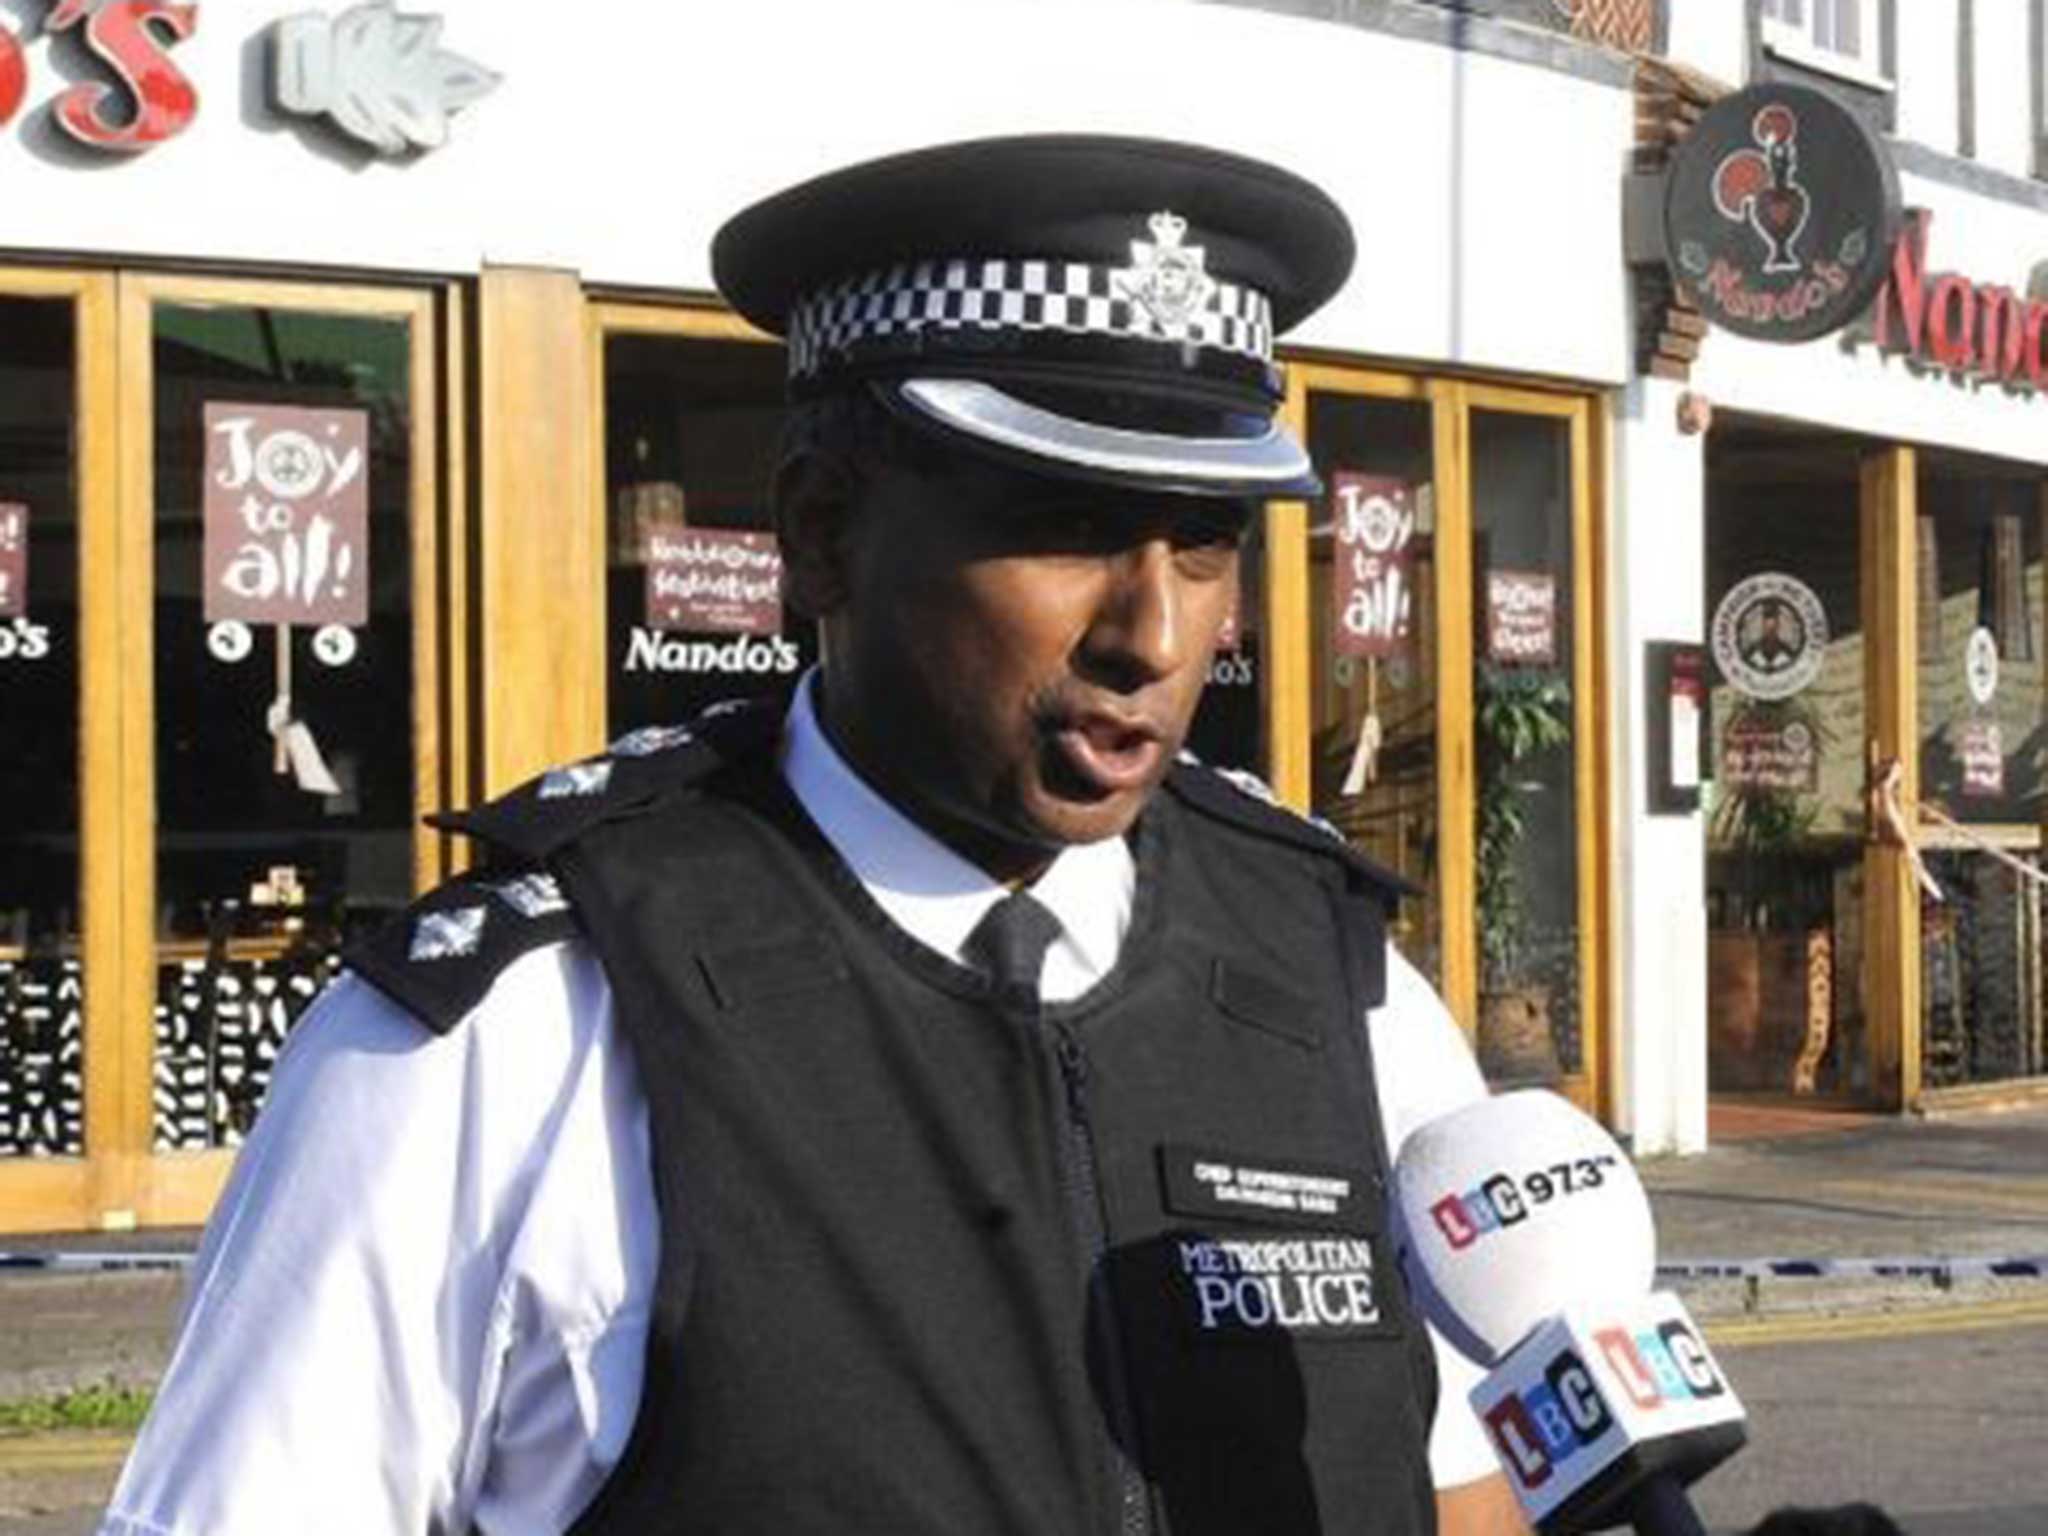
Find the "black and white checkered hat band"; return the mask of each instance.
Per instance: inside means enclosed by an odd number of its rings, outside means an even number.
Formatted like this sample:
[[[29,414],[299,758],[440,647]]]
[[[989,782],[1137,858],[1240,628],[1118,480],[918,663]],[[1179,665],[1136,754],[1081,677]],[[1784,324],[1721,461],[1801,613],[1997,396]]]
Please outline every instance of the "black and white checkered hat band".
[[[1270,364],[1273,334],[1270,302],[1263,293],[1231,282],[1211,282],[1202,304],[1179,329],[1170,329],[1126,289],[1118,269],[1075,262],[1028,259],[954,259],[897,266],[843,282],[805,298],[792,309],[788,330],[790,374],[798,379],[816,373],[834,357],[871,340],[927,330],[1046,331],[1180,345],[1190,343]]]

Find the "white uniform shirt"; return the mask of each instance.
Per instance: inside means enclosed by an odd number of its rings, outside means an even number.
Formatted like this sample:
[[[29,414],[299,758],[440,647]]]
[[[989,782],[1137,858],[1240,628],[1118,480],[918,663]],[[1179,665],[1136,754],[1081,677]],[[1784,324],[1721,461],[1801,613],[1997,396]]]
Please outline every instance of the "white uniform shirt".
[[[210,1224],[193,1272],[174,1356],[101,1528],[101,1536],[416,1536],[477,1530],[492,1536],[558,1536],[575,1521],[621,1454],[637,1409],[659,1246],[646,1101],[602,971],[581,941],[538,948],[508,966],[469,1017],[435,1037],[362,979],[346,974],[313,1005],[282,1053],[267,1103]],[[819,729],[803,688],[784,731],[783,772],[807,812],[888,916],[918,940],[951,958],[1003,888],[903,817],[852,774]],[[1387,1001],[1367,1020],[1389,1141],[1486,1091],[1458,1030],[1428,984],[1390,949]],[[1077,997],[1113,966],[1132,910],[1135,870],[1125,841],[1069,847],[1031,888],[1063,925],[1041,977],[1048,998]],[[1477,1369],[1435,1339],[1443,1390],[1429,1455],[1439,1488],[1471,1481],[1497,1470],[1490,1447],[1464,1399]]]

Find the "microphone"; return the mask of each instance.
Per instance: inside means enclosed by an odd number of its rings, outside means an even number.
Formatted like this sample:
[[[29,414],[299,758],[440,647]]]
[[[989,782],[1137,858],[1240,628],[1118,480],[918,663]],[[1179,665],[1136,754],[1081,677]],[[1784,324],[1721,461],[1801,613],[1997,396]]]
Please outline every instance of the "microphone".
[[[1651,1209],[1630,1159],[1604,1129],[1561,1097],[1538,1089],[1482,1100],[1424,1125],[1407,1139],[1394,1169],[1394,1199],[1406,1232],[1405,1264],[1418,1303],[1453,1344],[1491,1371],[1470,1396],[1528,1519],[1545,1536],[1575,1536],[1631,1522],[1640,1536],[1705,1536],[1683,1490],[1745,1443],[1744,1410],[1680,1301],[1668,1292],[1654,1293],[1655,1239]]]

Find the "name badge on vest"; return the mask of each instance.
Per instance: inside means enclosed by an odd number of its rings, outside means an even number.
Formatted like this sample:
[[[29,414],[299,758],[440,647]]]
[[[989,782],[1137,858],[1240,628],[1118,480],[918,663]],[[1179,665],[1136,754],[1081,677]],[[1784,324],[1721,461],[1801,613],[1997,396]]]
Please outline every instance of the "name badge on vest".
[[[1384,1251],[1378,1236],[1381,1191],[1367,1171],[1168,1144],[1159,1149],[1164,1204],[1174,1214],[1231,1231],[1214,1233],[1184,1228],[1166,1235],[1172,1288],[1190,1335],[1203,1342],[1311,1341],[1396,1336],[1400,1325],[1382,1292]],[[1242,1227],[1291,1228],[1245,1235]]]

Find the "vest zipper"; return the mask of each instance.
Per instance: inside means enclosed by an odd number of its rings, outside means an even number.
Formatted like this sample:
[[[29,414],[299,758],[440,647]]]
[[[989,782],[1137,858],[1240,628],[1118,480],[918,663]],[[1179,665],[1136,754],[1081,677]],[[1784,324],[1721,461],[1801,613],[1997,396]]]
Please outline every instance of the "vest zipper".
[[[1054,1025],[1056,1055],[1065,1092],[1070,1194],[1078,1229],[1087,1250],[1090,1311],[1102,1359],[1112,1434],[1112,1450],[1119,1472],[1119,1536],[1151,1536],[1153,1529],[1148,1490],[1135,1462],[1136,1430],[1121,1339],[1105,1264],[1108,1242],[1087,1094],[1089,1064],[1084,1049],[1067,1024]]]

